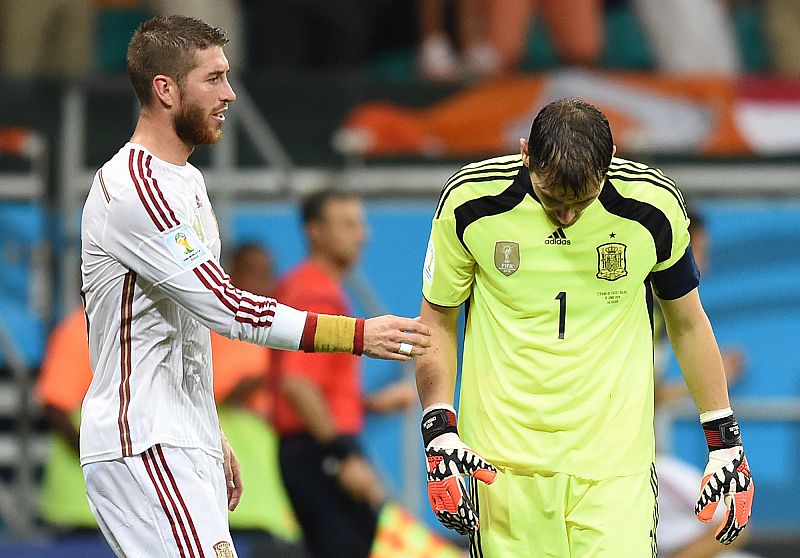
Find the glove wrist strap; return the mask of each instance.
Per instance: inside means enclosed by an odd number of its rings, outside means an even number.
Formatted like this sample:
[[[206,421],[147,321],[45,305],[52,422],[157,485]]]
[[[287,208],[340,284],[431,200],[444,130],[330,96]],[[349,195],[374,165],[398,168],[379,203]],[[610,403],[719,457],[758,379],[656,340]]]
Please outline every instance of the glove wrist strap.
[[[422,416],[421,428],[424,444],[426,448],[432,440],[441,435],[447,433],[459,434],[456,425],[456,414],[450,408],[438,407],[429,410]]]
[[[742,440],[739,425],[737,420],[733,414],[729,416],[708,421],[702,424],[709,451],[713,451],[742,445]]]

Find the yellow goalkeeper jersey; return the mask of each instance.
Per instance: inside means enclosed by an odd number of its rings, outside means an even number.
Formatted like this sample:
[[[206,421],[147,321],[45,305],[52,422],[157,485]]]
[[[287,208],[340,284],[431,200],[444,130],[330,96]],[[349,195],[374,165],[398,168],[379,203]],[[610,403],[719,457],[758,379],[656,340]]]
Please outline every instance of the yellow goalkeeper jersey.
[[[423,295],[432,304],[448,307],[464,305],[467,311],[458,425],[463,440],[493,464],[520,472],[561,472],[592,480],[647,472],[654,457],[653,420],[652,274],[666,270],[658,287],[673,281],[668,269],[689,254],[688,220],[682,195],[672,182],[657,169],[615,157],[600,195],[573,225],[562,229],[549,220],[535,195],[527,169],[518,155],[495,158],[466,165],[446,183],[435,212],[423,273]],[[697,285],[668,289],[680,296]]]

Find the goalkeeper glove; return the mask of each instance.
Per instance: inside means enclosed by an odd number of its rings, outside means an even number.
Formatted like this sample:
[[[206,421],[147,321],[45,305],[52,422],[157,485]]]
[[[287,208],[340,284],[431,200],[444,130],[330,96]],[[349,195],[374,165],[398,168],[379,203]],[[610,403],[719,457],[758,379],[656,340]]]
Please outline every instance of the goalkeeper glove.
[[[465,484],[462,475],[469,475],[488,484],[492,483],[496,478],[497,470],[462,442],[458,434],[454,409],[448,405],[436,405],[425,409],[421,424],[427,462],[427,483],[429,500],[432,510],[441,523],[463,535],[477,531],[479,525],[478,516],[468,497]]]
[[[709,461],[705,469],[699,496],[695,506],[696,517],[704,522],[710,521],[720,501],[723,500],[727,508],[725,519],[715,534],[716,540],[725,545],[731,544],[746,526],[750,517],[754,490],[754,485],[744,452],[738,422],[729,408],[722,411],[710,412],[711,416],[704,420],[705,413],[700,417],[709,448]]]

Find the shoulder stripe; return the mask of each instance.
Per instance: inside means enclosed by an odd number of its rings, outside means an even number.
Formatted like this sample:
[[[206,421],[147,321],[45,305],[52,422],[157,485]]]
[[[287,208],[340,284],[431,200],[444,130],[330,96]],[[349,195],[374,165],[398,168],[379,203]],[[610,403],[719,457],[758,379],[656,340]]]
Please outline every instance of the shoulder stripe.
[[[111,199],[104,181],[102,169],[101,167],[98,171],[98,177],[101,188],[107,203],[110,203]]]
[[[144,186],[144,190],[149,198],[149,201],[158,213],[161,219],[161,222],[164,223],[166,229],[172,228],[175,224],[171,223],[166,214],[163,206],[160,204],[153,191],[155,188],[148,179],[144,170],[144,151],[139,151],[137,158],[138,173],[141,181]]]
[[[484,217],[501,214],[511,210],[522,202],[528,191],[523,180],[513,180],[507,189],[496,195],[477,198],[468,201],[457,207],[454,212],[456,223],[456,234],[464,247],[469,250],[464,241],[464,234],[467,227],[474,222]]]
[[[673,237],[671,224],[666,216],[659,208],[636,199],[623,197],[616,189],[610,181],[606,181],[600,195],[599,199],[604,208],[610,213],[626,219],[636,221],[646,228],[653,238],[655,246],[657,263],[668,260],[671,254]]]
[[[620,171],[624,172],[628,172],[635,175],[648,175],[657,180],[663,181],[666,185],[675,190],[678,196],[684,201],[681,193],[674,181],[667,176],[659,169],[648,167],[643,167],[637,166],[630,162],[625,163],[617,163],[610,166],[610,172]]]
[[[631,163],[623,163],[621,164],[611,164],[608,176],[612,178],[643,181],[665,189],[670,192],[677,201],[683,212],[686,217],[686,204],[682,194],[673,181],[660,171],[649,167],[641,168]],[[626,173],[626,175],[620,174],[621,173]]]
[[[136,277],[136,272],[128,271],[124,278],[121,296],[119,341],[120,345],[120,382],[118,390],[120,400],[118,418],[118,425],[122,457],[128,457],[132,456],[132,443],[128,418],[128,410],[131,396],[130,385],[130,379],[132,371],[132,335],[133,305]]]
[[[677,202],[684,216],[687,217],[687,213],[682,196],[676,189],[669,186],[661,181],[641,176],[632,177],[610,172],[606,175],[609,179],[622,180],[634,180],[648,183],[668,191]]]
[[[440,216],[446,201],[452,191],[468,182],[486,182],[513,178],[521,165],[521,161],[517,160],[505,164],[491,163],[479,167],[463,168],[457,172],[446,182],[439,199],[435,216],[438,220]]]
[[[167,222],[171,227],[180,225],[173,211],[165,199],[156,179],[152,174],[152,170],[150,165],[152,156],[148,155],[146,159],[145,164],[147,171],[147,175],[152,181],[153,186],[160,199],[162,205],[167,211],[171,220],[167,220]]]
[[[160,233],[165,230],[165,226],[161,222],[156,216],[145,194],[134,169],[135,150],[131,148],[129,155],[129,172],[140,200],[154,224],[155,224]]]

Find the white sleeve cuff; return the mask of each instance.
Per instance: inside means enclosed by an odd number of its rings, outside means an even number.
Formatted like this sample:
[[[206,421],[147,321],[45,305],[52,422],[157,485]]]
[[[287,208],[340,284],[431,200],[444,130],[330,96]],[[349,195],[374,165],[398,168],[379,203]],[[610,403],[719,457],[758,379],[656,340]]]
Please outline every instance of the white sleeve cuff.
[[[280,303],[276,303],[275,314],[271,328],[267,340],[267,345],[274,348],[295,351],[299,349],[302,336],[306,321],[307,311],[301,311]]]
[[[733,415],[732,407],[728,407],[728,408],[706,411],[700,414],[700,420],[701,424],[711,421],[727,417]]]

